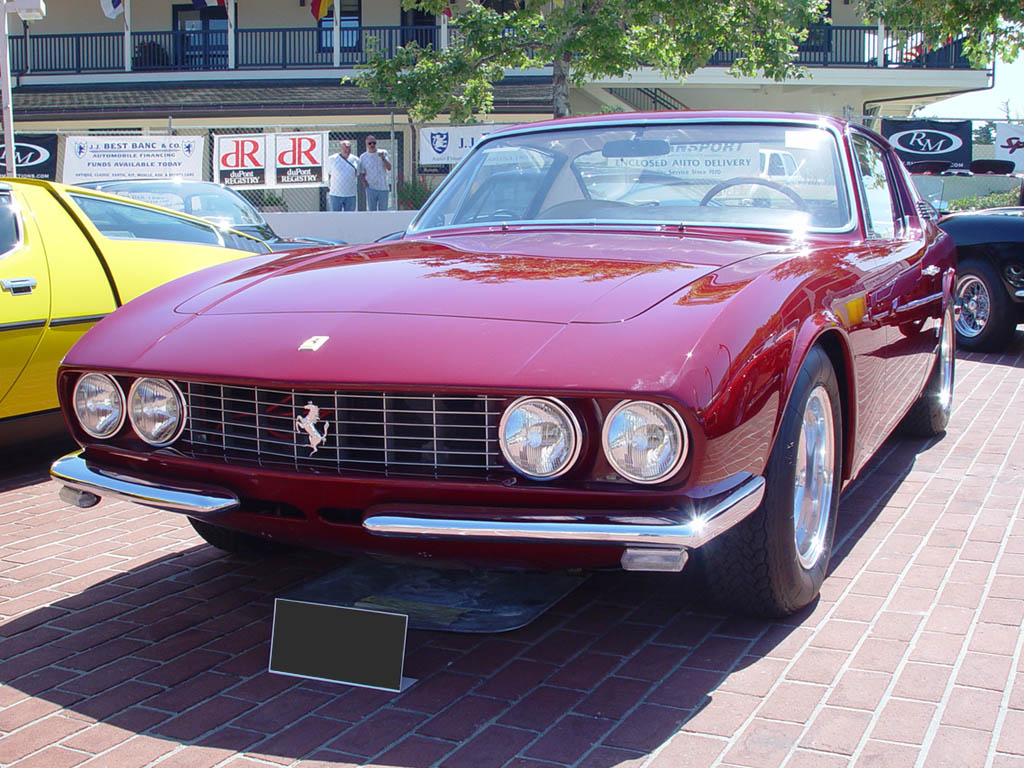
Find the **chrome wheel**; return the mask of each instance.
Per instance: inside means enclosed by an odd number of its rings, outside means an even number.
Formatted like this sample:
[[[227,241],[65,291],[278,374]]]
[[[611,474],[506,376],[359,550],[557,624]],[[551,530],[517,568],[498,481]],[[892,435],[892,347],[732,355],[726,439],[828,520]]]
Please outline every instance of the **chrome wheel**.
[[[956,329],[962,336],[972,338],[983,332],[989,321],[991,310],[991,298],[987,287],[983,281],[973,275],[966,275],[958,280],[955,300],[960,312],[955,321]]]
[[[939,353],[938,363],[940,374],[939,387],[937,397],[942,408],[948,409],[951,404],[953,388],[954,364],[954,331],[947,312],[941,324],[940,330]]]
[[[830,394],[820,383],[810,393],[805,407],[795,459],[793,518],[795,547],[800,564],[806,571],[813,568],[818,562],[826,548],[833,493],[835,458],[835,432]]]

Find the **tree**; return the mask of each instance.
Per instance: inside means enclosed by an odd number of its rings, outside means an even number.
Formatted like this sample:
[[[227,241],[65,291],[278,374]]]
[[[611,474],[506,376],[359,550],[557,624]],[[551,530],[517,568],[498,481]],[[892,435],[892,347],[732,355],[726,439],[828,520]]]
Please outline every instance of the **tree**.
[[[994,144],[995,138],[995,123],[991,121],[986,121],[978,125],[975,123],[976,126],[973,131],[973,143],[977,145],[987,144],[988,145]]]
[[[795,61],[798,44],[806,38],[808,25],[819,22],[827,0],[513,0],[511,10],[497,11],[482,4],[481,0],[459,0],[457,9],[449,0],[402,0],[402,7],[437,14],[452,10],[452,41],[446,49],[423,47],[413,42],[390,55],[372,50],[365,73],[356,79],[376,103],[390,103],[407,110],[411,126],[448,114],[452,122],[469,122],[493,108],[493,86],[509,70],[552,67],[553,116],[569,115],[569,88],[605,77],[621,76],[642,66],[654,67],[669,77],[681,79],[703,66],[719,51],[741,52],[730,68],[735,75],[760,75],[779,80],[803,75]],[[976,63],[989,62],[998,51],[1008,61],[1016,57],[1024,44],[1024,4],[1019,0],[858,0],[863,19],[880,19],[889,27],[923,33],[925,46],[939,46],[962,39],[965,51]]]
[[[806,27],[819,18],[826,0],[736,0],[729,2],[698,0],[518,0],[511,11],[499,12],[470,0],[462,8],[454,12],[452,42],[446,49],[425,48],[413,42],[388,55],[381,51],[370,52],[367,71],[356,80],[377,103],[393,103],[408,110],[410,123],[426,122],[445,112],[453,122],[468,122],[493,107],[493,84],[503,79],[505,71],[552,66],[553,116],[570,115],[569,88],[603,77],[620,76],[641,66],[650,66],[679,79],[701,67],[719,50],[743,52],[731,66],[734,73],[752,75],[760,72],[777,80],[801,75],[794,61],[798,43],[806,34]],[[448,0],[403,0],[402,7],[441,15],[448,7]]]

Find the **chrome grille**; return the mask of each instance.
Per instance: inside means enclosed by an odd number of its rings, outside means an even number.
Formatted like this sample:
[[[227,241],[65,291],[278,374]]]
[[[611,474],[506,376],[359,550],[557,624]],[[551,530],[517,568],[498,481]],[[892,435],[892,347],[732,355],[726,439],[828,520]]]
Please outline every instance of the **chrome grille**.
[[[482,476],[503,466],[496,436],[503,398],[489,396],[337,391],[331,392],[232,386],[193,382],[177,382],[187,401],[188,418],[186,428],[174,448],[191,457],[315,472],[356,470],[382,473],[445,476]],[[298,419],[309,414],[308,403],[318,407],[320,420],[313,426],[325,439],[313,453],[309,433],[298,428]]]

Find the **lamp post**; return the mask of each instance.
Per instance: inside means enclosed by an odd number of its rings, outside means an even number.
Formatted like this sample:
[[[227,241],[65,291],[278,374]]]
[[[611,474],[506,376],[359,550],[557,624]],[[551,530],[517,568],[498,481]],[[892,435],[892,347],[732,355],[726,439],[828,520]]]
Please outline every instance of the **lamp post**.
[[[7,175],[13,177],[17,175],[11,84],[11,69],[8,30],[8,13],[17,13],[22,20],[36,20],[45,17],[45,0],[2,0],[4,8],[0,41],[0,89],[3,102],[2,113],[6,167]]]

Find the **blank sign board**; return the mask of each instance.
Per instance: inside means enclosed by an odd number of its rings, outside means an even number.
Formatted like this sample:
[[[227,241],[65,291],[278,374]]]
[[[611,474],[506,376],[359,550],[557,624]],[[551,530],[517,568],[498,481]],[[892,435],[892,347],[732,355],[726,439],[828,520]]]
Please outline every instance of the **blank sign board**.
[[[406,615],[277,598],[275,602],[269,670],[276,673],[394,691],[402,690],[402,676],[408,619]]]

